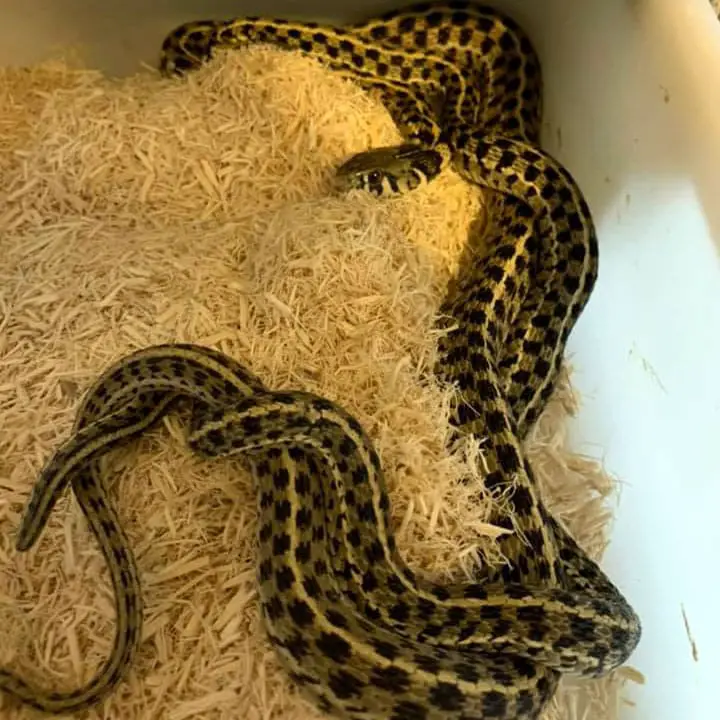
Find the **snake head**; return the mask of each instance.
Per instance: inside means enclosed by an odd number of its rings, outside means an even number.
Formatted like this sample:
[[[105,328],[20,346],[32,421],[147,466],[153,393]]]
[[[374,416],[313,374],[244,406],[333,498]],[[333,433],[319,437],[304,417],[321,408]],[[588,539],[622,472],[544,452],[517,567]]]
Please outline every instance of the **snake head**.
[[[340,192],[357,189],[369,192],[377,197],[404,194],[431,180],[441,172],[446,161],[446,156],[440,150],[422,147],[415,144],[403,144],[403,145],[383,147],[356,154],[339,166],[336,171],[336,183]]]

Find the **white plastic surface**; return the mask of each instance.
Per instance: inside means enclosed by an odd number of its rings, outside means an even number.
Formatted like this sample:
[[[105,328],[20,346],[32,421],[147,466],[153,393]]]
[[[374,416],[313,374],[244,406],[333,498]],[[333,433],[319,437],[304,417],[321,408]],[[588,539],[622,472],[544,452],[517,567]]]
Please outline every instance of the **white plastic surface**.
[[[600,239],[600,276],[594,295],[573,336],[569,348],[584,406],[574,428],[577,448],[601,459],[623,485],[612,541],[604,565],[641,614],[645,635],[631,662],[648,678],[645,686],[630,690],[634,706],[625,708],[622,720],[720,720],[720,693],[715,676],[720,669],[720,470],[716,443],[720,444],[720,27],[707,0],[485,0],[511,12],[529,32],[541,55],[546,81],[545,146],[567,165],[580,184],[593,211]],[[152,63],[162,34],[172,25],[194,17],[254,13],[362,17],[376,10],[404,4],[406,0],[174,0],[173,4],[82,0],[0,0],[0,61],[34,62],[52,46],[80,39],[95,47],[92,60],[123,57],[122,72],[137,66],[138,53]]]
[[[547,78],[545,146],[567,165],[582,187],[595,216],[599,236],[601,267],[596,291],[573,336],[569,348],[584,406],[574,429],[577,449],[600,458],[623,485],[605,568],[633,602],[644,623],[644,636],[631,662],[648,678],[645,685],[628,693],[635,706],[623,709],[623,720],[713,720],[720,717],[720,620],[720,460],[720,36],[720,25],[706,0],[495,0],[521,21],[538,45]]]

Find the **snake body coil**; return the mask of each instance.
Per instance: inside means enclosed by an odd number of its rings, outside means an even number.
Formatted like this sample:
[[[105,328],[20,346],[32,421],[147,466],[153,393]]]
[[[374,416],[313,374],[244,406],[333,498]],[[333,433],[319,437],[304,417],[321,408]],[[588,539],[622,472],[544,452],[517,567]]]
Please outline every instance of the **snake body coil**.
[[[70,482],[111,566],[120,623],[113,655],[88,686],[72,694],[44,695],[7,671],[0,671],[0,689],[42,709],[55,712],[83,708],[97,701],[121,680],[139,642],[142,607],[133,558],[94,465],[99,453],[144,431],[182,397],[192,404],[191,448],[205,456],[247,455],[258,487],[260,598],[267,631],[292,678],[328,713],[353,720],[534,720],[548,703],[562,672],[597,677],[624,663],[640,639],[640,621],[619,591],[544,508],[521,443],[554,388],[568,335],[590,296],[597,276],[597,243],[591,214],[573,177],[537,145],[541,103],[540,67],[529,40],[512,20],[487,7],[455,2],[442,6],[421,5],[344,29],[257,18],[189,23],[173,31],[163,43],[162,70],[182,74],[207,60],[215,49],[262,41],[303,52],[379,94],[405,138],[400,147],[375,149],[349,159],[337,171],[341,185],[381,195],[408,191],[432,179],[449,164],[468,181],[490,191],[486,250],[468,245],[469,260],[452,283],[441,309],[445,318],[438,375],[460,387],[462,398],[452,419],[458,431],[483,438],[489,489],[509,493],[513,513],[492,520],[514,531],[499,541],[508,565],[487,571],[479,583],[441,586],[416,577],[397,553],[388,517],[389,503],[379,459],[361,425],[341,407],[308,393],[273,393],[240,365],[216,352],[190,345],[157,346],[126,357],[105,372],[85,398],[72,437],[44,469],[23,518],[17,547],[27,550],[39,536],[58,494]]]

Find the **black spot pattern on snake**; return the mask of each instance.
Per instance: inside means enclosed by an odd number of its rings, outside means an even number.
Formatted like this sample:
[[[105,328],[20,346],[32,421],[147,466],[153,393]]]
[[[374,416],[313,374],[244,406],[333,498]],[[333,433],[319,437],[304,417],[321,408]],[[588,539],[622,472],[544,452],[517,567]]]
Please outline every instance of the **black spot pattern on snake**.
[[[425,621],[429,621],[434,617],[437,607],[435,603],[423,597],[418,597],[416,604],[417,612],[419,618]]]
[[[460,689],[455,685],[450,683],[439,681],[430,691],[428,695],[428,699],[430,703],[439,709],[448,712],[455,711],[461,709],[464,703],[464,696]]]
[[[416,654],[413,658],[413,661],[420,669],[429,674],[434,675],[438,673],[440,668],[440,663],[437,657],[429,655]]]
[[[377,539],[372,542],[372,544],[366,548],[365,553],[368,562],[372,564],[383,560],[385,552],[382,543]]]
[[[301,565],[307,563],[311,560],[312,556],[312,546],[310,542],[304,541],[297,545],[295,552],[295,558],[297,562]]]
[[[376,687],[388,691],[399,694],[405,692],[410,687],[411,681],[409,673],[402,668],[391,665],[383,668],[376,668],[370,677],[370,683]]]
[[[507,715],[507,699],[503,694],[497,691],[490,691],[483,695],[482,704],[482,715],[483,719],[487,718],[489,720],[500,718],[505,718]]]
[[[338,664],[343,664],[350,660],[352,653],[352,649],[349,643],[337,634],[333,633],[322,632],[315,643],[318,649],[329,659]]]
[[[496,446],[495,450],[500,464],[506,476],[510,476],[521,468],[521,460],[515,447],[507,444],[501,444]]]
[[[407,589],[400,578],[396,575],[392,575],[387,579],[387,583],[389,590],[395,595],[400,596],[405,593]]]
[[[328,572],[328,568],[327,563],[324,558],[320,558],[314,561],[313,570],[314,574],[319,577],[324,577]]]
[[[348,671],[342,669],[330,674],[328,686],[338,699],[345,699],[356,698],[361,697],[364,684],[362,680]]]
[[[258,533],[258,537],[260,542],[264,544],[268,542],[271,538],[273,534],[274,530],[272,524],[268,522],[262,525]]]
[[[524,689],[519,692],[516,701],[516,707],[518,716],[525,716],[532,717],[536,706],[535,701],[532,695],[529,691]]]
[[[423,640],[427,638],[435,638],[440,637],[445,630],[444,626],[440,624],[429,623],[423,627],[421,631],[418,635],[418,639]]]
[[[394,660],[398,655],[400,651],[398,647],[390,642],[378,639],[370,640],[374,650],[383,657],[388,660]]]
[[[477,669],[472,663],[463,661],[455,664],[452,669],[461,680],[470,683],[477,683],[480,679],[480,674]]]
[[[297,632],[294,632],[288,639],[284,641],[283,645],[297,661],[301,661],[308,653],[309,649],[307,641]]]
[[[283,604],[279,597],[274,596],[267,601],[267,602],[263,604],[263,609],[268,618],[274,621],[280,619],[285,614],[285,609]]]
[[[274,504],[274,510],[275,520],[280,523],[284,523],[292,516],[292,507],[288,499],[284,499]]]
[[[379,585],[378,581],[376,577],[371,570],[367,570],[363,575],[361,586],[363,591],[367,593],[373,592],[374,590],[378,589]]]
[[[272,565],[272,561],[268,558],[261,562],[258,568],[258,574],[259,578],[262,583],[267,582],[272,577],[273,569]]]
[[[288,567],[284,567],[275,572],[275,580],[279,592],[284,593],[288,592],[296,582],[294,571]]]
[[[534,502],[531,494],[527,487],[519,485],[514,488],[512,496],[512,501],[516,512],[522,515],[527,515],[534,509]]]
[[[389,617],[395,621],[401,623],[406,622],[410,617],[410,608],[408,604],[403,601],[400,601],[391,606],[388,612]]]
[[[302,531],[312,527],[313,519],[312,511],[306,507],[297,509],[295,517],[295,523],[298,529]]]
[[[322,589],[316,577],[307,577],[303,579],[303,587],[308,596],[312,599],[316,599],[320,597],[323,593]]]
[[[287,606],[287,612],[295,624],[299,627],[304,627],[311,626],[314,621],[314,615],[308,604],[303,600],[296,599]]]
[[[275,557],[282,557],[286,555],[290,548],[291,542],[290,536],[286,533],[282,533],[272,536],[272,552]],[[262,536],[259,540],[263,541]]]

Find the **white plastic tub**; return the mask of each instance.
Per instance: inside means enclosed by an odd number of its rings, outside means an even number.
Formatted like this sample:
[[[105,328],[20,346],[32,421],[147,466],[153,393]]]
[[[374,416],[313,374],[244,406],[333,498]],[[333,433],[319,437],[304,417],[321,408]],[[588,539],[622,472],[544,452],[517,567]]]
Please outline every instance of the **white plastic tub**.
[[[624,486],[605,566],[636,607],[644,622],[644,637],[631,662],[647,676],[646,686],[630,690],[635,705],[624,710],[624,720],[709,720],[720,717],[714,673],[720,668],[720,561],[720,463],[715,442],[720,443],[720,27],[707,0],[493,0],[497,6],[512,13],[532,35],[543,61],[547,85],[545,143],[575,174],[594,212],[600,238],[601,270],[595,293],[572,338],[570,352],[584,404],[574,430],[578,449],[600,458]],[[140,58],[153,63],[159,39],[172,24],[203,16],[259,13],[355,19],[403,2],[356,0],[341,11],[335,0],[204,0],[187,0],[151,6],[139,1],[94,3],[90,0],[0,0],[0,64],[36,62],[54,45],[80,41],[90,47],[85,57],[111,70],[130,71]]]

